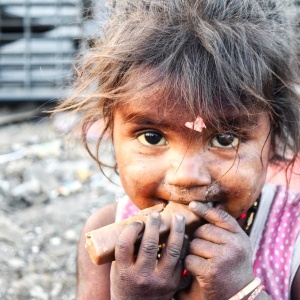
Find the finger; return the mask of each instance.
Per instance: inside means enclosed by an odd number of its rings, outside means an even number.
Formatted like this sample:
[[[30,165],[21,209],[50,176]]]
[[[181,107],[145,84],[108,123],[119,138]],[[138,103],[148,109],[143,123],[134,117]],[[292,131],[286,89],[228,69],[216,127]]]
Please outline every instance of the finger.
[[[135,249],[134,245],[136,241],[138,236],[142,231],[144,227],[144,223],[141,221],[137,222],[134,222],[130,224],[124,229],[120,235],[116,244],[115,251],[115,258],[119,265],[124,268],[128,267],[134,262],[135,258],[135,257],[134,253]]]
[[[185,269],[189,272],[194,276],[199,276],[204,277],[205,275],[209,270],[209,260],[203,258],[195,255],[189,254],[185,259]]]
[[[200,202],[193,201],[189,204],[189,208],[197,215],[203,218],[210,223],[214,224],[217,226],[232,232],[236,233],[240,231],[240,227],[235,219],[230,215],[226,212],[224,210],[212,207]]]
[[[164,248],[157,267],[161,270],[165,270],[166,272],[173,273],[173,272],[180,261],[182,263],[183,259],[182,255],[185,255],[185,251],[183,251],[184,240],[185,236],[185,220],[183,214],[172,214],[172,220],[169,237]]]
[[[207,259],[211,259],[220,255],[221,250],[220,247],[223,247],[219,245],[206,240],[195,238],[190,244],[190,254],[191,254]]]
[[[138,253],[136,262],[142,267],[149,269],[154,269],[156,263],[158,250],[159,236],[159,230],[161,219],[160,213],[153,211],[147,218],[146,224],[144,232]]]
[[[229,231],[225,229],[218,227],[217,226],[213,224],[208,223],[198,228],[197,229],[194,233],[193,237],[196,238],[203,239],[210,242],[217,244],[226,244],[236,238],[235,236],[236,234]]]

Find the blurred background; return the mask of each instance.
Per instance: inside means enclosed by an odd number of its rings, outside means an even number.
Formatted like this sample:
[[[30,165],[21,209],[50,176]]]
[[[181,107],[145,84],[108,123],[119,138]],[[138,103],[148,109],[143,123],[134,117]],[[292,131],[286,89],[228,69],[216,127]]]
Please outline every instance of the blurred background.
[[[80,132],[68,139],[68,133],[76,124],[76,116],[71,117],[61,113],[52,118],[45,112],[55,106],[58,101],[63,100],[71,93],[70,84],[74,77],[75,58],[85,53],[93,42],[101,32],[101,24],[105,18],[105,0],[0,0],[0,199],[0,299],[75,299],[76,255],[76,247],[81,229],[87,217],[101,206],[113,201],[123,193],[121,187],[112,183],[100,172],[96,164],[88,155],[79,143]],[[270,169],[268,180],[275,183],[285,183],[284,172]],[[101,124],[94,124],[88,134],[89,144],[94,147]],[[109,160],[111,146],[108,140],[101,150],[101,158]],[[300,188],[299,176],[292,176],[292,188]],[[107,174],[118,184],[118,178],[108,169]],[[300,162],[295,170],[300,174]],[[300,9],[300,0],[296,3]]]
[[[105,18],[104,1],[80,0],[0,0],[0,197],[0,299],[75,299],[76,247],[82,227],[87,217],[100,207],[114,200],[123,191],[118,186],[111,183],[99,170],[97,165],[87,154],[79,142],[80,131],[69,139],[68,134],[76,124],[76,116],[69,117],[62,113],[52,118],[45,112],[56,105],[58,101],[63,100],[71,93],[70,84],[73,80],[75,59],[87,51],[95,38],[100,34],[101,23]],[[89,143],[92,148],[98,136],[99,127],[96,123],[88,134]],[[107,147],[103,147],[101,155],[105,159],[109,159],[110,146],[107,142]],[[113,173],[107,170],[108,175],[118,182]]]

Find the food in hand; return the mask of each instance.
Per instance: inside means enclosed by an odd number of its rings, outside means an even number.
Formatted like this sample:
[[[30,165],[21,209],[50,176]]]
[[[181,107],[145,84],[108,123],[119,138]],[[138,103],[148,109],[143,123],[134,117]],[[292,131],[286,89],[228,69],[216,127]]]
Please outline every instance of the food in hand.
[[[86,248],[89,253],[90,257],[94,264],[99,265],[113,261],[114,259],[115,246],[120,235],[124,228],[131,223],[138,221],[146,222],[146,218],[151,212],[156,211],[161,214],[161,224],[159,229],[160,239],[160,243],[166,242],[170,229],[173,214],[179,213],[185,216],[186,231],[187,233],[192,232],[197,228],[202,220],[189,209],[187,205],[185,205],[171,202],[166,205],[160,204],[140,211],[138,215],[126,219],[119,222],[108,225],[90,232],[86,233]]]

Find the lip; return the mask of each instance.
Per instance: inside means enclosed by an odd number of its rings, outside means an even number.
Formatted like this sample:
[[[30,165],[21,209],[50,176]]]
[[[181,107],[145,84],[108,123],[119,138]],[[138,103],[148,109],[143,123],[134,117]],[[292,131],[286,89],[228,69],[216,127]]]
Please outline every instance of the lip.
[[[206,204],[211,207],[215,207],[218,208],[221,204],[221,202],[219,201],[208,201],[207,199],[203,200],[199,199],[193,199],[189,201],[183,201],[180,199],[164,200],[166,199],[159,198],[159,202],[165,205],[166,205],[170,202],[172,202],[185,205],[189,205],[189,203],[193,201],[200,202]]]
[[[168,195],[168,197],[158,197],[157,199],[162,202],[164,203],[173,202],[181,204],[188,205],[190,202],[195,201],[205,203],[212,202],[214,202],[209,199],[207,199],[204,197],[199,197],[191,195],[184,195],[178,194],[172,195]]]
[[[156,195],[158,197],[155,199],[159,200],[159,203],[168,204],[169,201],[180,204],[187,205],[191,202],[194,201],[200,202],[205,204],[211,202],[213,207],[218,207],[220,202],[224,199],[224,197],[219,186],[215,184],[210,185],[212,186],[207,187],[203,186],[204,187],[199,187],[183,188],[175,186],[165,185],[163,189],[160,189]]]

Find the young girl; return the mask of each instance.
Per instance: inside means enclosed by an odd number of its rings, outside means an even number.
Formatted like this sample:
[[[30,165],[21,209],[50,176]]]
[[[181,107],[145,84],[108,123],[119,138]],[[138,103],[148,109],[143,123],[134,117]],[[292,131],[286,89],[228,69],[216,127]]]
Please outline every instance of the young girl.
[[[300,150],[299,95],[296,91],[300,73],[297,52],[297,37],[293,30],[293,6],[282,0],[232,0],[222,1],[200,0],[117,0],[112,3],[107,21],[81,72],[78,93],[71,99],[61,105],[59,109],[70,109],[83,115],[83,133],[95,121],[102,119],[105,124],[102,136],[110,134],[113,143],[116,162],[115,168],[119,175],[126,195],[116,203],[100,209],[89,218],[83,230],[78,251],[78,299],[190,299],[222,300],[235,299],[300,299],[300,193],[285,189],[286,181],[280,186],[264,185],[269,162],[275,164],[283,161],[292,166]],[[186,205],[206,222],[191,234],[185,237],[185,221],[183,215],[175,213],[167,242],[162,247],[162,252],[158,255],[158,231],[161,216],[153,211],[145,223],[137,222],[126,227],[119,238],[115,252],[115,261],[99,266],[93,265],[85,248],[85,233],[127,217],[154,205],[171,201]],[[143,236],[139,249],[135,253],[134,244],[139,234]],[[101,167],[106,164],[95,155]]]

